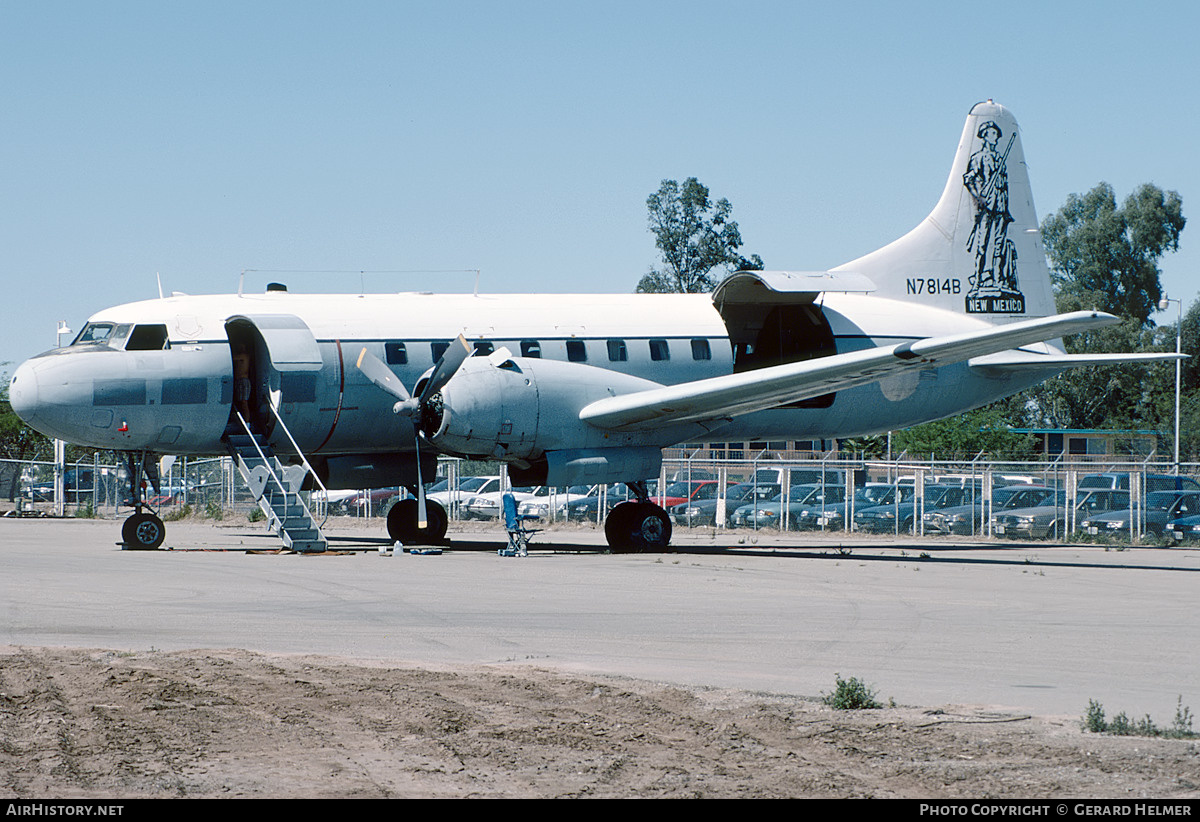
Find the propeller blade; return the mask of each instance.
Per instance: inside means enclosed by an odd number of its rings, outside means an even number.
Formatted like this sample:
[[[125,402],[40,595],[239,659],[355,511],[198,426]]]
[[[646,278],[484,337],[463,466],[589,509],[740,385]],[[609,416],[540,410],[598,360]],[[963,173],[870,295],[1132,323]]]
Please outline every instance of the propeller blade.
[[[427,518],[425,493],[423,479],[421,472],[421,466],[419,450],[419,436],[414,436],[414,446],[416,459],[417,477],[417,503],[418,507],[417,520],[417,528],[422,530],[427,527]]]
[[[471,356],[473,350],[466,341],[464,336],[460,334],[456,340],[449,346],[438,362],[423,390],[419,399],[422,406],[432,396],[443,388],[454,375],[465,360]]]
[[[406,402],[411,399],[411,395],[396,375],[377,357],[369,353],[365,347],[361,351],[356,364],[360,371],[364,373],[373,384],[397,398],[402,402]]]

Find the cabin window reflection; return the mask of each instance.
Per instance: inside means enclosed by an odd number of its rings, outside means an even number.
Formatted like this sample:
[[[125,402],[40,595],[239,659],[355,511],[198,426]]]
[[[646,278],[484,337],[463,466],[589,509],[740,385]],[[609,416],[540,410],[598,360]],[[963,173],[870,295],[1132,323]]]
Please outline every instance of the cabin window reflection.
[[[572,362],[587,362],[586,346],[583,340],[566,340],[566,348],[568,360]]]
[[[387,342],[385,345],[385,355],[386,363],[390,365],[405,365],[409,362],[405,343],[401,342]]]
[[[522,340],[520,343],[521,356],[528,358],[541,358],[541,348],[539,340]]]
[[[691,347],[693,360],[700,361],[704,361],[711,360],[711,351],[708,339],[691,339]]]
[[[166,324],[154,324],[152,325],[136,325],[131,332],[125,350],[136,351],[144,351],[161,350],[169,348]]]
[[[670,359],[668,341],[661,339],[649,341],[650,354],[652,361],[666,361]]]
[[[486,356],[494,352],[494,344],[489,341],[476,341],[473,345],[475,355]]]
[[[438,362],[445,353],[449,347],[450,343],[449,341],[436,341],[431,343],[431,353],[432,359],[435,363]]]
[[[625,340],[615,339],[611,339],[607,341],[608,358],[610,362],[624,362],[628,360],[627,348]]]

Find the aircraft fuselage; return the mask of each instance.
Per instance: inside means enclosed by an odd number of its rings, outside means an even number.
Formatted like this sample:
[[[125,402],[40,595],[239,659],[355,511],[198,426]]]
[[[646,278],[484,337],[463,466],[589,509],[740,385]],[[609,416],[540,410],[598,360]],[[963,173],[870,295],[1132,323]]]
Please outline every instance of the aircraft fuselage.
[[[253,361],[254,396],[263,403],[271,397],[302,451],[319,456],[407,451],[411,435],[391,412],[393,399],[373,386],[353,364],[362,347],[385,361],[409,389],[437,360],[446,343],[460,334],[481,349],[507,347],[513,355],[577,363],[670,385],[733,373],[736,357],[754,354],[737,348],[725,319],[707,295],[307,295],[282,292],[239,296],[178,296],[117,306],[93,315],[84,334],[105,339],[93,343],[85,338],[27,361],[15,373],[10,392],[17,413],[44,433],[94,447],[191,455],[220,454],[236,391],[232,348],[242,344]],[[1037,382],[1047,374],[987,375],[962,364],[904,374],[803,405],[749,414],[707,430],[665,430],[643,438],[644,444],[671,445],[674,438],[720,440],[830,438],[881,432],[967,410]],[[982,321],[945,310],[856,294],[829,294],[813,307],[827,323],[833,346],[795,356],[824,356],[923,338],[922,330],[944,334],[981,328]]]

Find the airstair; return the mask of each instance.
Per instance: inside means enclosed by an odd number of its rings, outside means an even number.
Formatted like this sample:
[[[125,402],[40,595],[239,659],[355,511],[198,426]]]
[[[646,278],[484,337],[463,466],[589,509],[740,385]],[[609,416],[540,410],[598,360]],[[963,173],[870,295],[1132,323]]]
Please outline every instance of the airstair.
[[[254,433],[239,413],[244,433],[231,433],[226,436],[227,447],[252,495],[267,518],[269,527],[279,535],[287,549],[302,553],[324,552],[328,544],[318,522],[300,494],[301,485],[311,469],[305,460],[304,465],[294,466],[283,465],[262,435]]]

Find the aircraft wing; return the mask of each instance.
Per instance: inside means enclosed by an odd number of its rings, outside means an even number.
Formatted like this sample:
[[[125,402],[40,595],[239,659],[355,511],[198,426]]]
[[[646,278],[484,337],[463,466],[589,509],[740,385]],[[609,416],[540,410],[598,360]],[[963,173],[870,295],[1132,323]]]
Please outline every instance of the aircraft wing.
[[[580,419],[599,428],[622,431],[645,430],[671,424],[733,417],[877,381],[902,371],[956,363],[1034,343],[1118,323],[1119,319],[1103,312],[1082,311],[1020,322],[831,356],[605,398],[589,404],[580,411]]]
[[[1057,369],[1063,370],[1083,366],[1167,362],[1190,358],[1187,354],[1165,353],[1103,353],[1071,354],[1044,354],[1027,351],[1005,351],[1000,353],[971,358],[968,364],[972,368],[1002,371],[1019,371]]]

